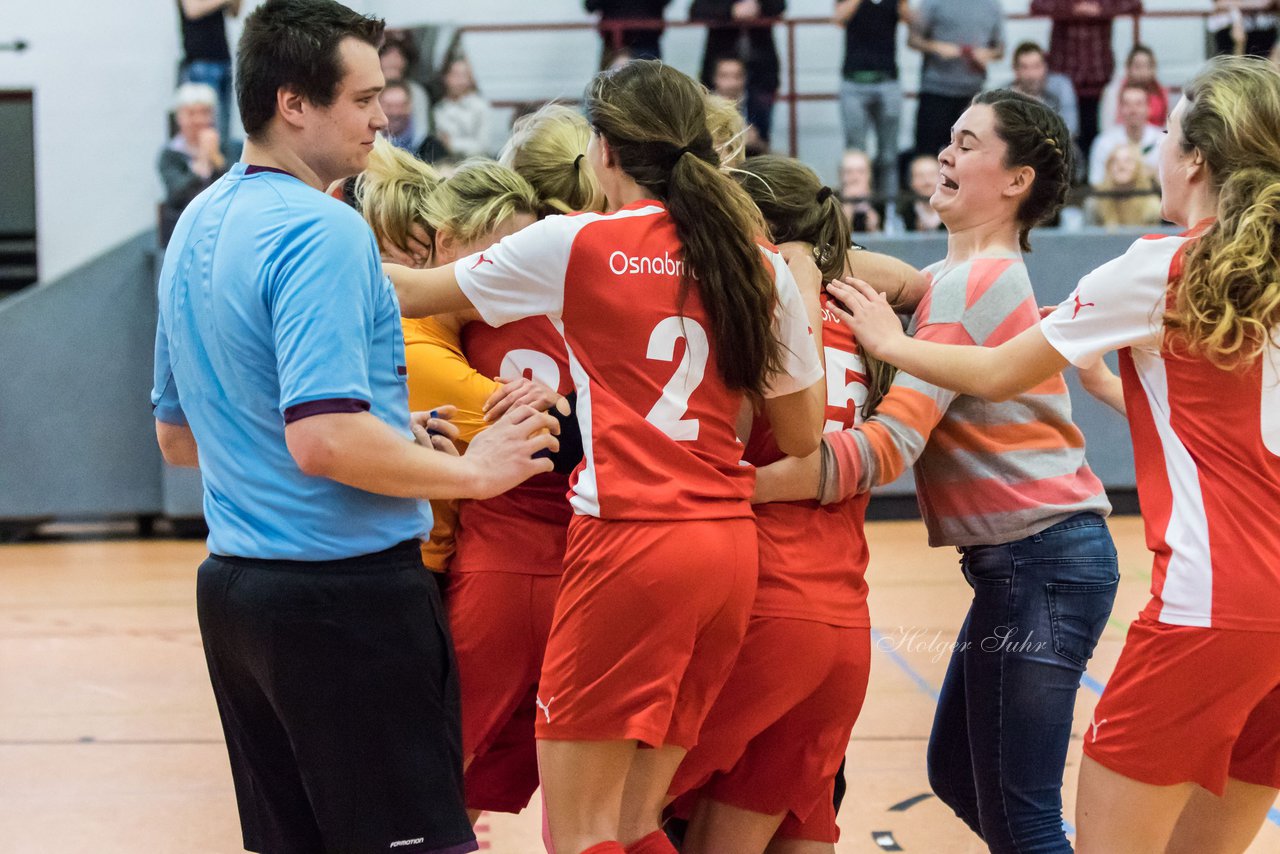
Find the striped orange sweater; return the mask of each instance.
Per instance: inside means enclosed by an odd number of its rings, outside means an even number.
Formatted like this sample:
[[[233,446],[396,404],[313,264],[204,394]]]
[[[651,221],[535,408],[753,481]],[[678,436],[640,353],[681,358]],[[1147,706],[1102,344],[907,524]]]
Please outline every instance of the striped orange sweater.
[[[1103,487],[1085,460],[1084,437],[1072,420],[1069,393],[1061,374],[1008,401],[996,403],[946,390],[901,373],[871,419],[853,429],[825,435],[825,440],[835,455],[846,494],[860,492],[894,480],[913,463],[918,499],[931,544],[963,546],[1009,542],[1029,536],[1084,510],[1107,515],[1111,508]],[[1019,256],[981,257],[946,269],[942,262],[926,269],[934,280],[911,323],[915,338],[951,344],[997,346],[1039,322],[1038,309],[1024,263]]]

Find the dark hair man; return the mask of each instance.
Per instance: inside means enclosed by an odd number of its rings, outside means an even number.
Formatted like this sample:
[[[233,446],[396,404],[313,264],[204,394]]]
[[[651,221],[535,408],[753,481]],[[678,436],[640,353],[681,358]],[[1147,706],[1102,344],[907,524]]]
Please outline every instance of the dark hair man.
[[[462,458],[452,449],[448,420],[408,412],[403,340],[396,294],[382,272],[374,236],[357,213],[324,193],[326,186],[364,170],[376,134],[388,123],[377,98],[384,85],[377,50],[384,24],[329,0],[268,0],[247,18],[238,51],[237,96],[247,139],[242,161],[193,201],[178,221],[161,273],[154,390],[157,436],[167,461],[201,468],[210,554],[197,575],[197,609],[210,676],[226,736],[246,849],[261,852],[465,852],[477,849],[463,803],[458,690],[436,584],[422,566],[418,542],[431,525],[424,498],[490,497],[553,465],[531,455],[554,444],[555,420],[525,407],[481,434]]]

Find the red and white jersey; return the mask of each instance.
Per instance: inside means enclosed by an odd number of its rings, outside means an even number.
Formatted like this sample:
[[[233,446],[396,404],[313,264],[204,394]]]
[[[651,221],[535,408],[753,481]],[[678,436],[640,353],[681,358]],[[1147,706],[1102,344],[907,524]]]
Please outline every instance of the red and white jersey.
[[[734,429],[743,396],[721,381],[711,325],[694,286],[681,304],[679,292],[684,263],[674,223],[660,202],[644,200],[613,213],[549,217],[456,264],[455,273],[464,293],[489,325],[496,326],[544,314],[563,337],[576,396],[585,459],[571,477],[571,504],[577,513],[606,519],[677,520],[751,517],[752,468],[741,465],[742,448]],[[823,377],[799,292],[780,254],[762,248],[762,260],[773,273],[777,296],[773,327],[784,348],[784,371],[770,378],[768,396],[779,396],[805,389]]]
[[[863,493],[824,507],[816,501],[777,502],[755,505],[760,557],[758,586],[752,614],[758,616],[811,620],[831,625],[858,628],[870,627],[865,572],[870,559],[863,527],[870,493]],[[868,397],[869,382],[861,356],[849,329],[827,307],[828,296],[821,295],[827,394],[825,433],[851,428],[862,421],[860,409]],[[775,442],[766,417],[756,417],[744,459],[760,468],[783,457]]]
[[[1206,222],[1179,236],[1153,236],[1140,239],[1122,256],[1084,277],[1075,292],[1040,326],[1048,342],[1076,366],[1089,366],[1108,351],[1119,349],[1126,404],[1134,444],[1136,472],[1148,543],[1155,555],[1152,577],[1153,598],[1142,615],[1168,624],[1247,630],[1280,631],[1280,347],[1273,343],[1252,366],[1225,371],[1187,352],[1184,339],[1165,332],[1162,318],[1180,280],[1185,248],[1210,224]]]
[[[569,476],[549,471],[533,477],[508,492],[486,500],[462,501],[459,512],[459,528],[456,534],[457,552],[450,566],[450,572],[499,571],[536,575],[557,575],[562,573],[568,523],[573,513],[567,499]],[[573,390],[563,338],[545,317],[528,318],[496,328],[480,322],[471,322],[461,329],[462,348],[471,366],[484,376],[512,379],[523,376],[540,382],[566,396]]]

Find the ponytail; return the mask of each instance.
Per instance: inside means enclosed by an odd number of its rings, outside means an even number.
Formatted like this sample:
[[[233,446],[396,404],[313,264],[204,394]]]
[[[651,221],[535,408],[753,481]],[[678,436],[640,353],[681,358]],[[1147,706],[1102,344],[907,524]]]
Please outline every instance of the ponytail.
[[[770,375],[783,369],[782,351],[771,326],[777,291],[756,238],[764,234],[763,218],[744,191],[721,172],[706,121],[705,90],[686,75],[657,61],[641,60],[598,75],[587,89],[586,106],[588,121],[608,142],[622,170],[641,186],[665,202],[682,247],[686,273],[681,283],[681,300],[695,287],[709,318],[718,367],[728,388],[762,396]]]
[[[499,162],[517,172],[533,186],[540,200],[539,216],[603,210],[604,196],[592,170],[584,159],[590,136],[590,127],[580,113],[562,104],[548,103],[533,114],[518,119],[514,125],[511,136],[499,155]]]

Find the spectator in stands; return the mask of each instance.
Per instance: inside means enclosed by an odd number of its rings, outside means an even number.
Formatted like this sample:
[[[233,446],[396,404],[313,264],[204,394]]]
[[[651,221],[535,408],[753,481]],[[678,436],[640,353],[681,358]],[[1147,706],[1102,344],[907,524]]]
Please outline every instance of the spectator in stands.
[[[177,132],[160,152],[158,166],[165,193],[160,209],[159,236],[160,246],[167,245],[179,215],[196,196],[225,173],[240,156],[240,146],[227,140],[220,134],[215,122],[218,105],[218,97],[213,87],[203,83],[184,83],[178,87],[174,97],[173,111]]]
[[[923,54],[923,61],[916,120],[915,153],[935,155],[949,143],[952,126],[982,88],[986,78],[987,66],[1004,55],[1004,15],[999,0],[970,0],[962,4],[949,0],[923,0],[914,17],[910,30],[909,45]]]
[[[882,230],[885,213],[884,203],[876,197],[873,186],[871,158],[863,151],[851,148],[845,152],[841,160],[840,169],[841,190],[840,197],[845,214],[854,232],[874,232]]]
[[[1155,225],[1161,222],[1160,191],[1153,172],[1143,160],[1141,153],[1136,145],[1124,144],[1113,150],[1106,161],[1103,181],[1094,187],[1095,195],[1088,200],[1087,207],[1091,222],[1108,227],[1146,225]]]
[[[1277,45],[1277,10],[1280,6],[1275,0],[1215,0],[1213,12],[1206,21],[1208,31],[1212,34],[1214,55],[1229,54],[1271,57]]]
[[[1123,73],[1109,84],[1103,93],[1100,110],[1100,127],[1104,132],[1119,123],[1119,92],[1126,86],[1138,86],[1146,89],[1148,96],[1148,123],[1161,128],[1165,127],[1169,110],[1169,92],[1157,81],[1157,63],[1153,51],[1145,45],[1137,44],[1130,51],[1126,59]]]
[[[747,109],[748,94],[747,87],[747,71],[745,63],[736,56],[726,56],[716,59],[712,80],[712,94],[734,105],[746,122],[744,141],[746,156],[753,156],[765,152],[768,147],[758,129],[751,123]]]
[[[430,97],[423,85],[416,78],[419,53],[408,35],[399,31],[389,30],[379,53],[380,66],[386,81],[401,81],[410,91],[411,117],[411,124],[418,132],[425,135],[430,131]]]
[[[600,32],[602,47],[600,65],[602,69],[611,67],[620,53],[624,52],[632,59],[661,59],[661,44],[662,28],[624,28],[618,34],[601,26]],[[661,20],[669,0],[584,0],[584,7],[588,13],[598,13],[601,24],[623,20]]]
[[[1044,50],[1035,42],[1022,42],[1014,51],[1012,63],[1014,78],[1010,88],[1044,102],[1060,115],[1074,139],[1079,136],[1080,126],[1077,102],[1074,88],[1069,78],[1062,74],[1049,71],[1048,61]]]
[[[936,156],[922,154],[914,157],[910,163],[909,174],[909,185],[911,196],[909,203],[901,206],[900,212],[905,230],[919,232],[945,230],[945,226],[937,212],[932,208],[930,200],[937,188],[939,177],[939,164]]]
[[[415,154],[426,138],[426,128],[414,124],[413,93],[404,80],[389,80],[379,96],[380,103],[387,118],[387,127],[384,132],[389,142],[396,147]]]
[[[463,57],[455,57],[449,61],[442,77],[444,90],[442,99],[435,106],[433,112],[435,134],[453,155],[462,157],[484,155],[490,151],[490,130],[492,109],[488,101],[480,95],[469,61]]]
[[[840,102],[846,148],[866,150],[869,132],[874,126],[876,181],[887,198],[896,198],[898,185],[898,162],[902,93],[898,78],[896,33],[899,22],[911,23],[911,15],[908,0],[837,0],[833,19],[845,28],[845,50],[840,91]]]
[[[218,96],[217,131],[225,138],[230,133],[231,73],[231,54],[226,35],[225,18],[238,16],[242,0],[179,0],[183,54],[179,74],[179,83],[202,83],[211,86]]]
[[[1138,147],[1141,157],[1154,174],[1157,168],[1160,144],[1164,131],[1148,122],[1148,98],[1146,89],[1140,86],[1127,86],[1120,92],[1120,124],[1097,137],[1090,154],[1089,173],[1089,183],[1093,186],[1101,185],[1105,177],[1107,160],[1117,148],[1130,144]]]
[[[1031,0],[1030,14],[1052,17],[1053,21],[1050,38],[1049,61],[1050,69],[1064,74],[1071,79],[1075,88],[1080,118],[1079,144],[1083,150],[1090,151],[1098,130],[1100,98],[1114,71],[1115,61],[1112,45],[1112,23],[1115,16],[1142,13],[1142,0]]]
[[[780,79],[780,64],[771,26],[752,26],[763,20],[781,16],[785,10],[785,0],[693,0],[689,14],[690,20],[709,22],[700,80],[710,89],[714,89],[714,76],[717,60],[727,56],[735,56],[742,60],[747,71],[745,106],[747,122],[756,128],[764,145],[769,143],[772,124],[772,114]]]

